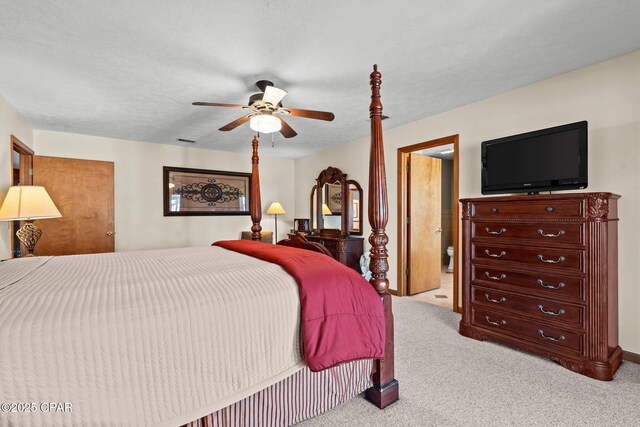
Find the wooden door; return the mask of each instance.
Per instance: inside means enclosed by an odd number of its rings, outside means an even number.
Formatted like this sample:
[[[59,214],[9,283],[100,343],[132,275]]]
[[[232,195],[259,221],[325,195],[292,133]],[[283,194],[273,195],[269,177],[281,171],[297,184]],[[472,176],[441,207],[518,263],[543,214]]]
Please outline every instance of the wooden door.
[[[41,220],[36,223],[42,230],[43,234],[35,249],[36,255],[62,255],[113,252],[115,244],[114,221],[114,163],[110,162],[40,156],[33,156],[33,184],[44,186],[61,213],[63,218]]]
[[[407,226],[408,242],[407,252],[408,256],[408,294],[414,294],[438,288],[440,287],[441,277],[441,162],[442,160],[412,153],[409,158],[408,179],[408,199],[407,208],[408,222]]]
[[[32,162],[34,151],[13,135],[11,135],[12,157],[11,168],[12,166],[12,186],[19,185],[32,185]],[[14,258],[27,253],[26,246],[17,239],[16,233],[21,227],[25,225],[25,221],[12,221],[11,246]],[[15,156],[18,157],[17,165]]]

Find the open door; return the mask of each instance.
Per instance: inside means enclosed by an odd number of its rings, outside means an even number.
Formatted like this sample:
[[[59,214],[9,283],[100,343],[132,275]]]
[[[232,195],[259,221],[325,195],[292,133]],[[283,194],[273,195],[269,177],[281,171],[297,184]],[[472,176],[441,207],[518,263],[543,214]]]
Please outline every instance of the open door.
[[[408,263],[407,286],[409,295],[440,288],[441,278],[441,167],[441,159],[410,153],[407,182],[408,186],[407,209],[407,245]]]
[[[114,163],[110,162],[40,156],[33,156],[33,184],[44,186],[63,216],[60,218],[38,221],[37,226],[42,229],[42,236],[36,247],[36,255],[63,255],[113,252],[115,245],[114,218]]]

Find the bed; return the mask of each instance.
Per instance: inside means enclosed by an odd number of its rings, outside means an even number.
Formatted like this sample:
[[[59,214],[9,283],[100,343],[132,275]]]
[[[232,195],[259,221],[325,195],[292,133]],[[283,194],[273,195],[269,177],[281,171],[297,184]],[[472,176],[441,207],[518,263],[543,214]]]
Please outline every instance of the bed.
[[[398,399],[398,385],[393,372],[393,319],[387,279],[387,205],[381,123],[380,76],[376,65],[370,77],[372,92],[370,111],[372,125],[369,192],[369,209],[372,277],[370,284],[327,256],[325,248],[298,237],[271,245],[255,242],[219,242],[210,247],[22,259],[0,265],[0,395],[0,425],[22,426],[157,425],[169,426],[258,425],[289,425],[321,413],[365,390],[366,398],[382,409]],[[261,240],[258,139],[254,137],[252,161],[252,240]]]

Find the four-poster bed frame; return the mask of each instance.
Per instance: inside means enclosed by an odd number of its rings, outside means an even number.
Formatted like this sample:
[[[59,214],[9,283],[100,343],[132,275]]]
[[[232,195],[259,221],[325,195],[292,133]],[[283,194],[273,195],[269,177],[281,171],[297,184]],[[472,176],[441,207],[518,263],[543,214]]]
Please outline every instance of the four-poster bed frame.
[[[388,208],[382,125],[382,108],[380,89],[382,80],[376,64],[370,76],[371,94],[370,112],[371,132],[369,170],[368,215],[372,232],[369,238],[371,259],[369,268],[372,274],[370,282],[380,296],[384,307],[386,332],[385,355],[384,360],[375,360],[372,374],[373,386],[365,391],[366,398],[381,409],[398,400],[399,383],[394,377],[394,328],[391,297],[388,292],[389,284],[387,273],[389,269],[387,248],[388,238],[385,229],[388,219]],[[253,150],[252,159],[252,187],[251,198],[252,240],[260,241],[262,228],[260,222],[262,217],[259,175],[258,139],[254,136],[252,143]],[[277,244],[298,247],[331,255],[326,248],[318,244],[309,242],[300,235],[288,240],[283,240]]]

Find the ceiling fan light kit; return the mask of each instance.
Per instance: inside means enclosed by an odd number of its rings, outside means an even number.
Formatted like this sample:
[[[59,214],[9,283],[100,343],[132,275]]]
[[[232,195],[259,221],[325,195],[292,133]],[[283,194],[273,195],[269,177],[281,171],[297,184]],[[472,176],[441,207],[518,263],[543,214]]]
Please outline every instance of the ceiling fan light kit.
[[[251,117],[250,122],[250,128],[255,131],[261,133],[271,133],[280,131],[282,127],[282,122],[278,117],[268,114],[262,114]]]
[[[286,138],[294,137],[298,134],[282,119],[281,115],[306,118],[327,121],[333,121],[335,116],[330,112],[296,109],[283,107],[281,101],[287,95],[287,91],[275,87],[272,82],[265,80],[260,80],[255,84],[263,93],[251,95],[248,105],[228,104],[204,102],[194,102],[193,105],[204,106],[211,106],[246,109],[250,109],[251,112],[218,129],[221,131],[230,131],[249,121],[250,127],[253,130],[260,133],[270,133],[279,132]]]

